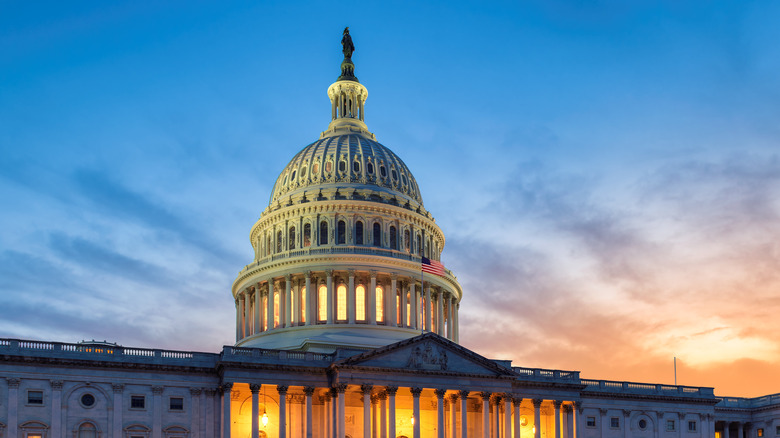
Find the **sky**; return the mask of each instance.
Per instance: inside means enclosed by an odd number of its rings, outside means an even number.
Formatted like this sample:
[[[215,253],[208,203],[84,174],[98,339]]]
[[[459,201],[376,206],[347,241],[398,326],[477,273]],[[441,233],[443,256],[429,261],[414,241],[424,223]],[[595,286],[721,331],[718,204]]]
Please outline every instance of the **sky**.
[[[675,356],[678,384],[714,387],[716,395],[750,397],[780,392],[780,56],[780,1],[532,0],[520,2],[218,2],[201,1],[141,2],[0,2],[0,337],[72,342],[95,338],[130,346],[215,352],[234,341],[234,308],[230,287],[238,271],[253,259],[248,231],[267,205],[273,182],[294,154],[317,138],[331,119],[326,89],[339,76],[341,30],[349,25],[355,45],[355,74],[369,90],[365,120],[380,142],[401,156],[418,180],[425,204],[448,238],[441,261],[456,274],[465,292],[460,308],[461,344],[489,358],[513,360],[514,366],[577,370],[586,378],[673,384]]]

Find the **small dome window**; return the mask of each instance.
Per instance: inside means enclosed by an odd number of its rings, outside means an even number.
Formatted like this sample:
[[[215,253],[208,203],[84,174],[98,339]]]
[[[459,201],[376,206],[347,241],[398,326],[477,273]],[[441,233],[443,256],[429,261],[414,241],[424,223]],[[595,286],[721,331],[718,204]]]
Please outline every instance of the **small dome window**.
[[[332,172],[332,163],[331,161],[327,161],[325,165],[325,171],[329,173]]]
[[[286,173],[283,179],[283,184],[281,185],[286,185],[287,183],[287,175]]]
[[[402,181],[402,182],[405,186],[407,184],[407,180],[405,175],[403,174],[401,175]]]
[[[398,175],[396,170],[394,168],[391,172],[392,178],[394,181],[398,179]]]
[[[353,172],[355,173],[359,173],[360,171],[360,164],[358,161],[354,161],[356,162],[353,162]]]
[[[291,178],[290,179],[292,183],[295,180],[296,172],[295,170],[294,170],[291,175]]]
[[[381,166],[380,167],[380,175],[384,178],[386,178],[387,177],[387,173],[386,169],[384,165],[383,165]]]
[[[369,174],[373,174],[374,172],[374,167],[372,163],[370,162],[368,163],[367,164],[367,171]]]
[[[317,174],[319,171],[319,163],[317,162],[318,163],[314,163],[312,167],[312,173]]]
[[[339,163],[339,171],[341,172],[345,172],[346,170],[346,162],[342,160]]]

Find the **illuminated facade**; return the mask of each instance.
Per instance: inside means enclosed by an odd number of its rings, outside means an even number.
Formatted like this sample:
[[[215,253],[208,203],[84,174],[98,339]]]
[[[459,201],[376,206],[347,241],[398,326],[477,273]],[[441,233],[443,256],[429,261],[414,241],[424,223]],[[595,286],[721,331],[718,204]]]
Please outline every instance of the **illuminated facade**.
[[[351,40],[345,31],[345,55],[340,79],[327,89],[331,104],[331,122],[320,138],[297,153],[276,180],[269,204],[249,232],[255,260],[241,270],[232,287],[236,310],[236,343],[217,354],[132,348],[100,343],[68,344],[0,338],[0,438],[308,438],[312,437],[431,438],[549,438],[630,437],[667,438],[780,436],[780,394],[752,399],[716,397],[710,388],[584,379],[579,372],[515,367],[508,361],[491,360],[458,345],[458,307],[464,292],[451,271],[421,275],[421,263],[425,258],[435,267],[445,244],[444,235],[424,205],[415,177],[399,157],[379,143],[363,121],[367,91],[354,75]]]

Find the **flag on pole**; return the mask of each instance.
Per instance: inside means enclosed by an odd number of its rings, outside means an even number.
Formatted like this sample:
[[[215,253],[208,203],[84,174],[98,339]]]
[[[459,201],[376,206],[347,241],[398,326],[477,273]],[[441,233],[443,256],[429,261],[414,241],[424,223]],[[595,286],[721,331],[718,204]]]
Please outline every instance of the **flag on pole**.
[[[437,261],[429,259],[425,257],[422,257],[421,265],[422,269],[422,272],[424,272],[445,277],[445,272],[444,265]]]

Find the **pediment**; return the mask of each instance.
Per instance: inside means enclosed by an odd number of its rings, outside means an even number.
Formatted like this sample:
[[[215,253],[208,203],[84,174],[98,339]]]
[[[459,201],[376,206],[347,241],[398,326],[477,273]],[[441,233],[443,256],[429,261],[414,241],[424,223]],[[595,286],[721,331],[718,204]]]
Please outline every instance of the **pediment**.
[[[338,361],[335,365],[388,369],[405,370],[416,372],[442,372],[450,374],[497,376],[504,375],[515,375],[512,371],[451,341],[432,333],[428,333]]]

